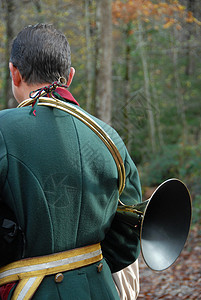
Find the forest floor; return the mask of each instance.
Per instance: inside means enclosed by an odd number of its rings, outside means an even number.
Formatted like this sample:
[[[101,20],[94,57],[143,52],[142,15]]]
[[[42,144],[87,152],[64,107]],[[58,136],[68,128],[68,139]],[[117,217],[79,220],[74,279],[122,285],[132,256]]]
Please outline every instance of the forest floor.
[[[140,293],[137,300],[144,299],[142,300],[171,299],[175,300],[179,299],[196,300],[201,299],[201,225],[195,225],[191,230],[189,235],[188,240],[184,248],[176,262],[168,269],[161,272],[155,272],[148,268],[145,264],[141,256],[140,256],[139,260],[140,266]]]

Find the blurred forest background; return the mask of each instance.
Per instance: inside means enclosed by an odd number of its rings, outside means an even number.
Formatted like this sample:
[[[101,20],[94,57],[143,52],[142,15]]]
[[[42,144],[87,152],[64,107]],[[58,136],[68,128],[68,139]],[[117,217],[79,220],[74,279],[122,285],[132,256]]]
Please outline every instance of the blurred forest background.
[[[193,224],[199,224],[201,215],[201,175],[201,101],[200,97],[201,89],[201,17],[200,0],[163,0],[159,1],[149,0],[104,0],[100,1],[90,0],[21,0],[0,0],[0,109],[8,108],[16,106],[11,91],[11,81],[8,67],[10,48],[13,37],[25,26],[42,22],[52,23],[58,29],[65,33],[71,46],[72,56],[72,64],[76,70],[76,75],[70,90],[84,109],[109,123],[116,129],[123,139],[131,155],[139,170],[145,198],[151,189],[155,187],[168,178],[177,177],[186,183],[192,195],[193,205]]]

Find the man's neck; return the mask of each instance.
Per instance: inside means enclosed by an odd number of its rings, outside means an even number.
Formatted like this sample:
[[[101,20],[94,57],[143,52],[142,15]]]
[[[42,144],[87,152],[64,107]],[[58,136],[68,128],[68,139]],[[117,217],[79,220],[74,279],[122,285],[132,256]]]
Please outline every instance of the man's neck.
[[[31,93],[46,86],[50,85],[50,83],[33,84],[28,84],[25,82],[24,81],[22,88],[21,86],[21,91],[20,96],[18,100],[19,104],[20,103],[25,100],[29,98],[30,98],[30,93]]]

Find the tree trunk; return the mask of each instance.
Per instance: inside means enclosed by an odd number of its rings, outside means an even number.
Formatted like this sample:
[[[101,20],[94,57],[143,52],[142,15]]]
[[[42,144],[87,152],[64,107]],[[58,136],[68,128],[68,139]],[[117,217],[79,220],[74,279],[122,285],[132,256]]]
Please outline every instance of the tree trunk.
[[[86,67],[87,85],[87,89],[86,93],[87,93],[86,105],[87,111],[91,112],[92,108],[92,90],[93,82],[92,73],[93,69],[92,64],[91,45],[90,26],[89,7],[89,0],[85,0],[85,29],[86,47]]]
[[[128,24],[125,33],[126,40],[125,55],[125,66],[124,85],[124,101],[125,103],[123,111],[124,117],[124,125],[123,123],[124,131],[124,141],[126,145],[129,152],[131,152],[131,141],[132,143],[131,136],[131,124],[129,116],[130,111],[131,107],[130,102],[130,87],[131,67],[131,53],[130,40],[129,42],[130,36],[130,32],[131,28],[130,24]]]
[[[186,71],[186,75],[188,76],[193,74],[194,70],[194,59],[192,53],[192,40],[191,40],[194,35],[193,32],[195,28],[195,24],[193,23],[188,23],[187,25],[186,23],[187,29],[187,58]],[[192,12],[194,16],[194,14],[195,0],[187,0],[187,11]]]
[[[174,70],[174,74],[176,93],[176,103],[177,107],[178,117],[181,118],[182,126],[182,139],[185,144],[187,140],[187,126],[185,110],[185,106],[183,96],[181,91],[182,89],[179,75],[178,70],[178,48],[177,41],[176,30],[177,29],[173,28],[174,38],[176,44],[177,45],[173,44],[173,60]]]
[[[160,121],[160,110],[157,92],[154,81],[152,79],[151,81],[152,91],[153,97],[155,101],[154,100],[156,111],[155,118],[156,122],[156,126],[158,135],[159,146],[161,150],[164,146],[165,145],[163,135],[162,129],[162,125]]]
[[[97,52],[96,61],[96,89],[95,93],[96,103],[96,113],[97,117],[109,124],[111,123],[111,118],[112,114],[111,110],[112,90],[112,10],[111,6],[112,0],[103,0],[101,1],[97,1],[97,35],[96,48]]]
[[[138,20],[138,28],[139,34],[138,32],[139,46],[142,63],[143,70],[144,76],[144,82],[145,94],[147,102],[148,120],[149,121],[150,135],[151,143],[153,154],[156,150],[156,136],[155,131],[156,133],[155,126],[155,122],[154,118],[153,109],[151,98],[150,85],[149,74],[148,70],[147,59],[144,47],[143,46],[143,38],[142,34],[143,30],[142,25],[140,20]]]
[[[14,17],[16,5],[14,0],[2,0],[2,3],[5,15],[6,34],[5,49],[5,60],[4,75],[5,73],[3,90],[4,106],[5,108],[9,108],[16,107],[16,102],[12,94],[11,81],[10,77],[9,66],[8,68],[10,57],[11,43],[14,37]]]

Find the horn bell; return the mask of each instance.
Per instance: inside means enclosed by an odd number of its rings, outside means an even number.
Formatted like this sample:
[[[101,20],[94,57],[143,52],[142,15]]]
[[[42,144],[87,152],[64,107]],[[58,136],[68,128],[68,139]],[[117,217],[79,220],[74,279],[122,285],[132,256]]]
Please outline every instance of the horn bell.
[[[142,257],[149,268],[156,271],[161,271],[166,269],[174,263],[180,254],[184,246],[188,236],[191,222],[192,207],[190,193],[185,185],[182,181],[173,178],[162,183],[155,191],[149,199],[139,204],[132,206],[118,206],[117,211],[117,217],[121,221],[132,227],[134,231],[138,233],[140,240]]]

